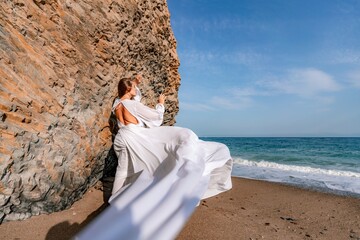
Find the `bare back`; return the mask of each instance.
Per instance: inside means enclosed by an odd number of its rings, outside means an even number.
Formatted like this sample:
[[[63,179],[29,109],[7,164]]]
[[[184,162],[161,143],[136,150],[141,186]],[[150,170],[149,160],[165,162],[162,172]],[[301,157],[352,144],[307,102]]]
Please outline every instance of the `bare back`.
[[[124,104],[120,104],[116,107],[115,112],[116,116],[119,121],[123,124],[125,125],[132,124],[138,124],[138,120],[122,105]]]

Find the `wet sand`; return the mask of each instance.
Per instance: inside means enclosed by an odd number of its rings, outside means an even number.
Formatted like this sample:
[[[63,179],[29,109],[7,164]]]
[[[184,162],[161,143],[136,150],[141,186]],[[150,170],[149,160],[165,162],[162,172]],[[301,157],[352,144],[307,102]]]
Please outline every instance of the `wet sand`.
[[[239,178],[233,178],[233,189],[225,193],[202,201],[187,224],[177,238],[178,240],[193,239],[319,239],[360,239],[360,199],[316,192],[279,184]],[[76,202],[71,208],[63,211],[46,215],[35,216],[29,219],[22,221],[7,222],[0,225],[0,239],[19,239],[23,240],[32,239],[69,239],[81,230],[107,206],[104,202],[107,196],[106,192],[91,188],[80,201]]]

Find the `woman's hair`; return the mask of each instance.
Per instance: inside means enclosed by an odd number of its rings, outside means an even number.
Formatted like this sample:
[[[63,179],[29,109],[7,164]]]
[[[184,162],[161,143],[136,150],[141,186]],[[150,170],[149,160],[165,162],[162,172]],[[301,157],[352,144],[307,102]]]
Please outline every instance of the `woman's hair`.
[[[120,98],[126,94],[129,90],[130,88],[131,90],[133,80],[130,78],[124,78],[120,79],[120,80],[118,84],[118,97]]]

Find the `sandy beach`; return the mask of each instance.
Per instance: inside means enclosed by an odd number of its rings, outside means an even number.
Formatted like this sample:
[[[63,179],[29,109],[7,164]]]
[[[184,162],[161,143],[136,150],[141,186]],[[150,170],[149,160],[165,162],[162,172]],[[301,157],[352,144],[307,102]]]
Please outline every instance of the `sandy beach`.
[[[218,196],[204,200],[200,204],[185,227],[177,238],[178,240],[187,239],[341,239],[360,239],[360,199],[311,191],[274,183],[238,178],[233,178],[233,189]],[[7,222],[0,225],[0,239],[19,239],[23,240],[32,239],[69,239],[81,230],[108,206],[103,201],[108,196],[102,191],[91,187],[81,200],[77,202],[69,209],[47,215],[36,216],[23,221]]]

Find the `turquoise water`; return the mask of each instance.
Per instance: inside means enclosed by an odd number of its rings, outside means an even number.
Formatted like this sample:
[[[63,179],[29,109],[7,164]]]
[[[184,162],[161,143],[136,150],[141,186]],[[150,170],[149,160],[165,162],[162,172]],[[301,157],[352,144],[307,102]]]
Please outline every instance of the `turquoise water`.
[[[233,176],[264,180],[269,181],[286,183],[303,187],[347,195],[351,195],[360,196],[360,138],[332,138],[328,137],[310,138],[250,138],[223,137],[211,138],[207,137],[202,140],[221,142],[228,146],[234,161]]]

